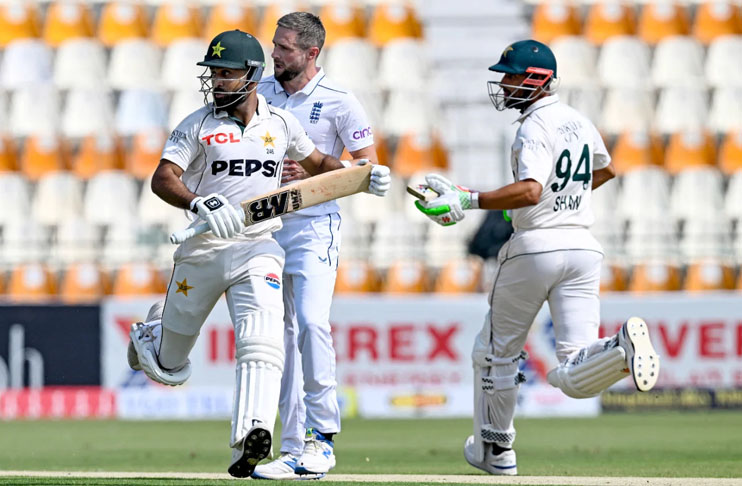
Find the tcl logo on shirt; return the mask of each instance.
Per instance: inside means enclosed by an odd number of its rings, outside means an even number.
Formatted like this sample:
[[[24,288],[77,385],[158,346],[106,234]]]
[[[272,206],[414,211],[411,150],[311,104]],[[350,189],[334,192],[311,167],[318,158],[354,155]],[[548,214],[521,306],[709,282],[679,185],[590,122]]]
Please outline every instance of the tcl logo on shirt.
[[[366,127],[365,129],[359,130],[353,132],[352,137],[355,140],[360,140],[365,138],[372,134],[372,130],[371,127]]]
[[[201,138],[201,140],[206,142],[207,145],[211,145],[212,141],[216,144],[234,143],[238,143],[242,140],[233,133],[225,134],[227,133],[216,133]]]
[[[228,170],[227,175],[234,176],[243,176],[247,177],[260,170],[263,169],[262,174],[266,177],[272,177],[276,175],[277,162],[273,160],[260,161],[253,159],[232,159],[228,161],[220,160],[214,160],[211,164],[211,172],[213,176]]]

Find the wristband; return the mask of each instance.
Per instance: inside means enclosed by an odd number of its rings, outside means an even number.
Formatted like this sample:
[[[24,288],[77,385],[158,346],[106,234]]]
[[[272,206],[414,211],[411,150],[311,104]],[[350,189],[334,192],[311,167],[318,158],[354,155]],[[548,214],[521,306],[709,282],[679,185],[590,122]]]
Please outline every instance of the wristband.
[[[471,202],[470,200],[471,205],[471,209],[478,209],[480,208],[479,203],[479,193],[478,191],[474,191],[472,192],[471,193]]]
[[[352,166],[352,163],[349,161],[345,160],[341,160],[339,161],[343,166],[344,168],[348,168]]]

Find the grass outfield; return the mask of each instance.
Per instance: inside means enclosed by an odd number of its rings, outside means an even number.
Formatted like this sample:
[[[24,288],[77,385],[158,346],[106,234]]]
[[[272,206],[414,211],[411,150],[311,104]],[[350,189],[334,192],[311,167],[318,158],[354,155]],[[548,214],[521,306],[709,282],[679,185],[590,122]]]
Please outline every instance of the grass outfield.
[[[742,412],[680,413],[606,414],[594,419],[523,419],[516,421],[519,474],[531,476],[697,477],[716,478],[742,478],[742,442],[740,436]],[[189,472],[224,473],[230,456],[227,446],[229,422],[20,421],[0,422],[0,470],[55,471]],[[337,468],[332,472],[338,474],[429,474],[454,475],[477,474],[462,458],[462,445],[471,428],[471,420],[367,420],[345,420],[343,433],[336,440]],[[133,485],[217,485],[231,482],[218,480],[97,479],[93,480],[60,479],[38,478],[0,478],[0,484],[66,485],[70,484]]]

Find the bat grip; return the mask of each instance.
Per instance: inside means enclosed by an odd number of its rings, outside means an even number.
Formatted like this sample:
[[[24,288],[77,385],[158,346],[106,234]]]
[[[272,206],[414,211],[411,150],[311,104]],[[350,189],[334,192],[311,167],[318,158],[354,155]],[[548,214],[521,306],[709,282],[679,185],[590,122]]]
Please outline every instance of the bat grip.
[[[173,244],[180,244],[193,237],[200,234],[207,232],[210,228],[208,223],[204,222],[194,227],[181,230],[175,232],[170,235],[170,242]]]

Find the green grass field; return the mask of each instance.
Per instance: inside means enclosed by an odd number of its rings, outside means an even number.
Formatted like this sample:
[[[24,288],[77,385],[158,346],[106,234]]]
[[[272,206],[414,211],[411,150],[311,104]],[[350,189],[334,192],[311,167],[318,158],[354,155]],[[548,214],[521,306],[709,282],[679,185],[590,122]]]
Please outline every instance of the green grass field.
[[[516,421],[518,436],[516,443],[519,474],[531,476],[613,476],[742,478],[742,412],[694,413],[607,414],[593,419],[523,419]],[[229,422],[22,421],[0,422],[0,469],[42,471],[225,472],[229,459],[228,441]],[[336,439],[337,474],[479,474],[463,460],[462,445],[471,428],[470,420],[354,420],[345,420],[343,433]],[[229,481],[133,479],[88,480],[53,478],[0,478],[0,484],[97,484],[106,485],[225,484]]]

